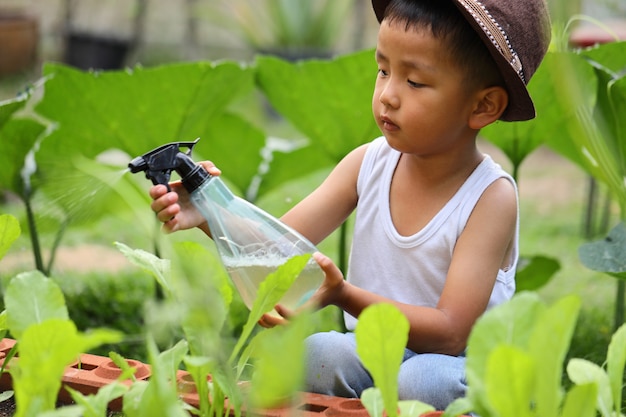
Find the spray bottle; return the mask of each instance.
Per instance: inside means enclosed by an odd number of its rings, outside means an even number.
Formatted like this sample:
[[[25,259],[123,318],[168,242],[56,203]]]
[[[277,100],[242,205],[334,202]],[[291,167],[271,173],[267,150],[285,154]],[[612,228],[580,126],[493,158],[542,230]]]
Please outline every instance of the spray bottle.
[[[132,173],[143,172],[155,184],[162,184],[169,188],[169,182],[172,171],[176,171],[180,176],[182,184],[189,193],[191,201],[206,220],[220,257],[234,284],[246,305],[250,309],[256,297],[258,287],[267,275],[271,273],[293,256],[316,252],[315,246],[300,234],[274,217],[247,201],[234,195],[219,177],[210,175],[201,165],[197,165],[191,158],[191,150],[198,140],[191,142],[174,142],[163,145],[132,160],[129,164],[129,168]],[[304,303],[322,283],[324,275],[318,264],[311,258],[292,286],[281,300],[280,304],[291,309],[296,308]],[[180,150],[187,147],[186,153]]]

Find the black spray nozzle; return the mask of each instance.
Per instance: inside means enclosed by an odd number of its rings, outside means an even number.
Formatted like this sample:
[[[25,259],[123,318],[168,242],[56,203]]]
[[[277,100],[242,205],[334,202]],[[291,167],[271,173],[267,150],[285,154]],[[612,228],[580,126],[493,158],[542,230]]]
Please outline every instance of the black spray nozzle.
[[[172,171],[176,171],[180,176],[183,184],[189,192],[194,190],[207,179],[210,175],[203,167],[195,164],[190,155],[193,148],[199,140],[199,138],[192,142],[174,142],[166,144],[152,150],[141,156],[135,158],[129,163],[128,167],[131,173],[145,172],[146,178],[150,179],[154,184],[163,184],[169,189],[170,176]],[[181,148],[187,148],[186,152],[181,151]]]

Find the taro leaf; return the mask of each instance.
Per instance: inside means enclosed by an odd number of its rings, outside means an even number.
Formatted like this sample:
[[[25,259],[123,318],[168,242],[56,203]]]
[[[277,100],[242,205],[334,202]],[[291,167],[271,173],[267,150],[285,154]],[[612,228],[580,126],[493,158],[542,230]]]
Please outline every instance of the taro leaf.
[[[553,86],[544,93],[552,98],[554,107],[559,109],[563,114],[574,116],[569,118],[569,122],[560,132],[546,137],[546,144],[555,151],[569,159],[593,175],[600,175],[601,171],[595,165],[595,160],[590,158],[589,149],[589,138],[585,137],[586,133],[578,119],[582,114],[591,114],[595,105],[598,86],[598,81],[594,70],[583,57],[570,53],[549,53],[540,69],[552,76]],[[545,123],[551,123],[548,119]]]
[[[575,383],[579,385],[591,383],[595,383],[598,389],[597,393],[596,404],[597,409],[602,416],[611,416],[614,405],[609,378],[605,371],[601,367],[596,364],[584,359],[572,358],[567,365],[567,373],[570,379]]]
[[[504,345],[498,345],[489,355],[485,372],[485,380],[486,390],[490,405],[497,415],[508,416],[529,417],[535,415],[531,410],[533,387],[536,380],[535,373],[537,365],[531,355],[516,347]]]
[[[372,115],[371,100],[376,74],[376,64],[371,49],[326,61],[311,60],[291,63],[272,56],[259,57],[256,62],[257,84],[273,106],[303,134],[309,139],[313,149],[303,152],[286,155],[291,164],[272,164],[272,175],[265,179],[269,183],[261,186],[265,189],[271,189],[282,182],[308,173],[313,169],[335,164],[354,148],[379,136],[380,132]]]
[[[232,171],[232,182],[245,191],[261,162],[260,150],[264,143],[261,132],[234,115],[224,115],[227,106],[238,97],[252,90],[253,84],[252,70],[231,62],[218,63],[199,62],[185,64],[173,64],[147,69],[139,68],[123,71],[84,72],[61,65],[47,64],[43,70],[50,76],[43,100],[35,107],[39,113],[57,124],[57,128],[42,144],[37,156],[37,163],[48,183],[65,190],[65,200],[59,201],[64,205],[71,205],[73,190],[63,186],[65,178],[72,175],[86,177],[85,172],[77,172],[71,164],[76,153],[92,160],[105,151],[117,149],[128,154],[128,161],[122,162],[124,167],[133,157],[141,155],[163,144],[175,141],[192,141],[200,137],[200,142],[194,147],[194,155],[217,160],[225,172]],[[235,158],[238,165],[229,170],[229,161]],[[54,191],[51,186],[45,192]]]
[[[526,157],[530,154],[539,146],[545,143],[546,139],[563,132],[568,121],[573,115],[572,111],[566,112],[554,102],[554,85],[550,72],[553,65],[552,61],[559,58],[556,54],[550,52],[529,83],[528,88],[533,99],[537,114],[536,118],[528,121],[510,123],[500,121],[481,129],[481,135],[501,149],[511,162],[515,169],[519,167]]]
[[[557,415],[561,401],[561,384],[564,360],[569,348],[581,303],[579,298],[575,296],[567,296],[560,299],[543,312],[535,323],[527,351],[531,356],[536,366],[536,378],[533,385],[536,415]]]
[[[106,343],[116,343],[120,341],[122,335],[117,332],[105,330],[96,330],[84,335],[78,332],[73,322],[68,319],[58,318],[51,318],[46,320],[35,322],[22,333],[19,342],[19,363],[17,367],[10,370],[13,378],[13,384],[18,411],[17,416],[40,415],[41,412],[54,409],[63,374],[67,366],[77,359],[80,354]]]
[[[597,180],[606,184],[618,202],[622,212],[626,212],[626,187],[623,180],[626,174],[625,125],[623,114],[626,108],[626,77],[607,72],[607,66],[593,66],[584,57],[573,54],[567,54],[550,66],[551,73],[555,88],[555,106],[561,107],[566,112],[574,111],[576,116],[566,127],[563,134],[551,136],[551,146],[580,165]]]
[[[59,319],[68,319],[68,312],[62,291],[56,283],[38,271],[32,271],[19,274],[10,281],[4,299],[7,315],[7,323],[12,335],[19,340],[24,332],[29,326],[41,323],[46,320],[54,318]]]
[[[626,325],[622,325],[613,335],[608,348],[607,357],[607,372],[609,377],[614,404],[618,406],[622,403],[622,389],[624,373],[624,369],[626,364]]]
[[[579,249],[579,255],[582,263],[589,269],[596,271],[604,272],[621,279],[626,279],[626,257],[623,256],[626,251],[626,225],[622,221],[612,229],[604,239],[593,242],[582,244]]]
[[[0,153],[0,164],[3,168],[0,171],[0,190],[5,189],[12,191],[24,199],[25,197],[25,189],[22,171],[27,160],[27,155],[32,149],[37,140],[44,131],[45,127],[34,120],[13,118],[0,127],[0,141],[3,149]]]
[[[360,360],[372,376],[375,386],[380,389],[383,398],[386,414],[391,417],[397,416],[398,396],[398,383],[397,378],[408,339],[409,325],[407,318],[393,305],[385,303],[370,305],[360,315],[355,331],[357,350]]]
[[[516,292],[529,291],[537,290],[548,282],[560,268],[560,263],[555,259],[540,255],[529,257],[525,257],[521,258],[516,275]]]
[[[17,111],[23,109],[28,99],[28,95],[23,95],[12,99],[6,100],[0,102],[0,129],[10,120]]]
[[[236,359],[258,322],[264,314],[272,310],[292,285],[306,265],[312,254],[304,254],[292,257],[275,271],[267,276],[260,285],[250,313],[235,347],[230,356],[228,363],[232,363]]]
[[[5,255],[14,241],[19,237],[21,232],[19,222],[15,217],[7,214],[2,214],[4,215],[0,215],[0,259],[2,259]]]
[[[597,395],[597,386],[593,383],[588,384],[578,385],[573,386],[567,394],[565,398],[561,417],[592,417],[596,416],[595,404]]]
[[[606,71],[615,74],[615,78],[617,78],[626,71],[626,42],[622,41],[620,42],[612,42],[600,45],[593,48],[585,49],[580,52],[581,55],[588,58],[594,66],[600,66],[606,69]]]
[[[170,261],[165,259],[161,259],[150,253],[140,249],[132,249],[123,243],[115,242],[115,246],[127,257],[131,263],[151,273],[165,291],[167,295],[171,297],[174,296],[172,286],[170,282],[171,278],[171,274]]]
[[[254,408],[268,409],[283,406],[292,403],[295,393],[303,388],[304,380],[304,370],[305,356],[304,339],[311,334],[311,314],[299,314],[290,321],[289,326],[278,326],[260,333],[252,339],[253,349],[254,369],[251,381],[250,400]]]

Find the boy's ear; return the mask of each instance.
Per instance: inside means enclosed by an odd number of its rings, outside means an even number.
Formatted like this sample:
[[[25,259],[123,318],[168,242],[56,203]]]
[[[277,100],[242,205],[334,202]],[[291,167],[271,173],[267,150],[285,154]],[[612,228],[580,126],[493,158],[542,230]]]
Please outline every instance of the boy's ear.
[[[508,105],[508,93],[503,87],[497,86],[489,87],[479,91],[478,94],[475,108],[469,119],[469,126],[474,129],[478,130],[498,120]]]

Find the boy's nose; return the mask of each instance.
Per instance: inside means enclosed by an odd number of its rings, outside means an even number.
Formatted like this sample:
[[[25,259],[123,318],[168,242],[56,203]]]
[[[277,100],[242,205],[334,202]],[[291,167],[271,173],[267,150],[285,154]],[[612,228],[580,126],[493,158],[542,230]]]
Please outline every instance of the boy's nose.
[[[381,88],[379,97],[379,101],[384,105],[388,107],[395,108],[399,107],[400,101],[398,96],[393,85],[389,81],[385,86]]]

